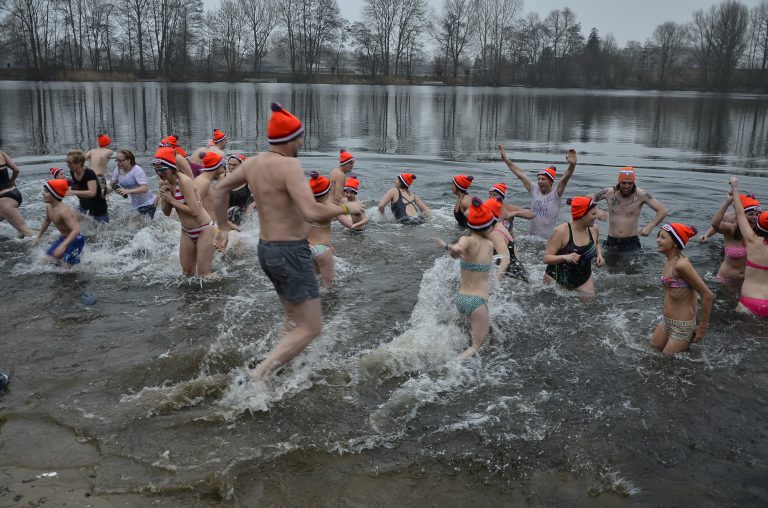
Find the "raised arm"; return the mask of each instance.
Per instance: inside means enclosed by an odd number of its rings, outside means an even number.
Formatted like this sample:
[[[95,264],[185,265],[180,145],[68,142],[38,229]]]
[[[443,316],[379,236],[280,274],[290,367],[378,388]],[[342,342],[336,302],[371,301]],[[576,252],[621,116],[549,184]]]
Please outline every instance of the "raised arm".
[[[498,147],[502,161],[505,163],[510,170],[522,183],[528,192],[530,192],[532,184],[528,177],[525,174],[522,169],[513,162],[508,158],[503,145],[499,144],[498,143]]]
[[[563,196],[565,189],[575,170],[577,162],[577,157],[575,149],[571,149],[567,152],[566,159],[568,163],[568,167],[565,174],[561,179],[558,185],[557,190],[559,196]]]
[[[743,206],[740,199],[734,197],[739,196],[738,177],[731,177],[730,179],[731,191],[728,196],[732,201],[736,216],[738,226],[745,243],[749,243],[755,239],[756,234],[750,225],[746,217]]]
[[[640,236],[648,236],[659,223],[667,216],[668,212],[665,206],[648,192],[643,190],[641,197],[646,204],[656,212],[656,214],[652,221],[639,231]]]

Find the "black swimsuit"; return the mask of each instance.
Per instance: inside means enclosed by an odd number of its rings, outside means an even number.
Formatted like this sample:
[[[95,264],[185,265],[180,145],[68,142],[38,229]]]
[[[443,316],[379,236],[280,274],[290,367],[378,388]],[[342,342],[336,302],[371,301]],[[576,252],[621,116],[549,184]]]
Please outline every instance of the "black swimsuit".
[[[574,243],[571,225],[569,222],[569,240],[565,247],[558,251],[558,255],[576,253],[581,256],[578,263],[570,263],[566,262],[559,264],[551,265],[547,265],[545,272],[557,282],[562,285],[570,289],[575,289],[581,286],[588,281],[592,273],[592,260],[596,257],[597,252],[595,243],[591,233],[591,229],[588,228],[589,240],[588,244],[581,246],[576,246]]]
[[[10,180],[8,173],[8,168],[7,164],[2,164],[0,167],[0,198],[10,198],[16,200],[19,206],[22,204],[22,196],[20,192]],[[1,192],[7,189],[12,189],[5,192]]]
[[[406,211],[406,207],[410,205],[414,206],[418,213],[418,207],[416,204],[416,197],[412,200],[405,200],[399,188],[398,189],[398,199],[393,203],[391,203],[391,210],[397,221],[403,224],[416,225],[423,223],[424,219],[420,215],[414,216],[409,216]]]
[[[228,213],[230,221],[237,225],[240,225],[244,219],[247,208],[253,201],[248,185],[246,183],[242,188],[230,191],[229,198],[229,206]]]
[[[464,228],[468,227],[468,224],[466,215],[461,211],[460,207],[458,207],[454,209],[454,216],[457,222],[460,227]]]

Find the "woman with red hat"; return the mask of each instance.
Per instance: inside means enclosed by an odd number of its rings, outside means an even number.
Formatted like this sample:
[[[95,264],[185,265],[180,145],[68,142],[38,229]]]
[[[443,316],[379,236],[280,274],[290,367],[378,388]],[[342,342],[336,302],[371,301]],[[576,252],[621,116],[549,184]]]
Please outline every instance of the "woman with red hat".
[[[685,351],[691,342],[699,342],[705,335],[714,298],[712,291],[705,284],[687,257],[682,254],[684,247],[696,233],[696,228],[679,223],[669,223],[662,225],[657,238],[658,251],[666,257],[660,281],[664,289],[663,322],[658,325],[651,336],[650,343],[652,347],[669,355]],[[697,327],[696,320],[698,295],[702,301],[701,319]]]
[[[738,307],[739,310],[751,313],[754,317],[768,318],[768,212],[761,212],[756,221],[756,226],[752,228],[747,218],[741,200],[734,200],[733,205],[736,212],[738,227],[746,245],[746,267],[744,281],[741,287],[741,294]],[[731,189],[730,196],[738,196],[738,180],[735,176],[730,178]]]
[[[179,257],[181,266],[185,275],[203,277],[210,275],[214,248],[214,223],[202,205],[193,180],[186,175],[178,171],[174,149],[170,147],[162,147],[155,154],[152,162],[156,173],[160,181],[159,200],[163,213],[168,217],[175,208],[182,230],[179,247]]]
[[[737,224],[724,221],[725,213],[734,201],[730,194],[713,217],[710,230],[701,237],[699,241],[706,241],[711,234],[720,233],[724,236],[724,258],[716,276],[716,280],[723,284],[739,286],[743,283],[746,266],[746,245]],[[758,217],[761,211],[760,204],[754,196],[741,194],[739,198],[747,220],[754,231],[756,227]]]
[[[602,267],[604,262],[599,241],[599,229],[595,222],[597,215],[596,203],[590,198],[585,196],[579,196],[570,200],[572,221],[557,226],[549,239],[544,255],[544,262],[547,266],[544,278],[544,283],[556,282],[564,287],[591,295],[595,293],[594,279],[592,273],[592,265],[593,259],[598,267]]]
[[[470,175],[462,175],[464,174],[453,177],[451,184],[451,189],[456,198],[456,202],[454,208],[454,216],[459,226],[463,228],[467,228],[467,221],[466,214],[472,202],[472,196],[467,192],[474,179],[474,177]]]
[[[456,307],[461,314],[469,317],[471,330],[471,346],[459,355],[461,359],[474,355],[485,340],[489,332],[489,310],[487,305],[489,297],[489,275],[492,268],[493,243],[488,239],[497,220],[493,213],[476,196],[472,201],[467,217],[468,227],[471,231],[468,236],[463,236],[454,244],[449,244],[440,238],[433,238],[439,246],[446,249],[452,258],[460,258],[461,280],[459,291],[455,298]]]
[[[417,175],[410,173],[402,173],[395,179],[395,185],[385,193],[378,205],[379,212],[383,214],[388,203],[396,220],[402,224],[413,225],[423,224],[424,220],[424,215],[429,215],[430,210],[424,202],[409,190]]]
[[[34,236],[35,232],[27,225],[23,217],[18,210],[22,202],[22,195],[15,183],[20,171],[18,167],[10,157],[4,152],[0,150],[0,221],[6,220],[23,236]],[[9,176],[7,169],[11,169],[13,175]]]

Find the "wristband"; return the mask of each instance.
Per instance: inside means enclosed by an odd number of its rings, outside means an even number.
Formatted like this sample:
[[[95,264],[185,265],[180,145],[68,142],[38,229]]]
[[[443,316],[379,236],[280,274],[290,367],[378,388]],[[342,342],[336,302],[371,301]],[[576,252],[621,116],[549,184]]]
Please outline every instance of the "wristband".
[[[350,209],[348,205],[342,203],[340,205],[343,211],[343,214],[346,215],[350,215]]]

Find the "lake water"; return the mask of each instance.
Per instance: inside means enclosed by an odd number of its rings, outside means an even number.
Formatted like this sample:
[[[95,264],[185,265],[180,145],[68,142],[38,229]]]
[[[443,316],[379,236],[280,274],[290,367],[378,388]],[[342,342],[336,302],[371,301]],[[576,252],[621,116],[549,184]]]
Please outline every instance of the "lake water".
[[[522,186],[498,159],[497,142],[531,175],[552,162],[563,172],[565,150],[574,147],[580,162],[565,195],[574,196],[615,184],[617,166],[635,165],[639,183],[669,207],[669,220],[695,224],[703,231],[728,190],[728,175],[739,174],[743,187],[768,203],[768,100],[764,96],[439,87],[338,86],[274,84],[42,83],[0,82],[0,146],[21,165],[22,214],[37,228],[45,212],[39,194],[49,166],[63,166],[67,149],[92,147],[97,132],[108,131],[116,146],[132,148],[145,170],[160,137],[175,132],[186,149],[204,145],[214,127],[227,132],[230,152],[252,153],[264,148],[269,103],[277,99],[304,121],[307,131],[303,167],[329,173],[342,146],[353,153],[371,223],[363,236],[333,230],[338,280],[323,296],[325,332],[266,389],[242,382],[246,366],[272,349],[279,323],[279,304],[257,261],[258,222],[251,219],[227,253],[213,260],[223,279],[205,283],[180,277],[177,220],[160,216],[148,224],[133,219],[123,198],[109,196],[111,222],[106,228],[83,222],[88,240],[81,265],[67,273],[39,262],[40,251],[0,222],[0,273],[2,277],[0,371],[12,374],[10,389],[0,399],[0,506],[40,502],[142,506],[423,506],[765,506],[768,502],[768,325],[734,312],[738,294],[713,281],[722,257],[722,240],[690,244],[685,251],[717,296],[707,336],[687,354],[668,359],[648,348],[646,339],[661,316],[660,258],[653,237],[643,238],[644,254],[595,270],[598,297],[587,303],[543,283],[542,243],[525,236],[527,224],[517,224],[522,260],[532,274],[530,285],[494,284],[491,297],[492,337],[480,359],[458,364],[453,357],[466,346],[466,328],[452,304],[460,269],[431,242],[431,237],[457,238],[449,180],[460,172],[476,176],[472,190],[483,196],[489,184],[505,180],[513,204],[531,203]],[[405,169],[418,175],[413,188],[435,212],[427,225],[406,229],[372,207]],[[98,298],[90,308],[80,302],[86,289]]]

